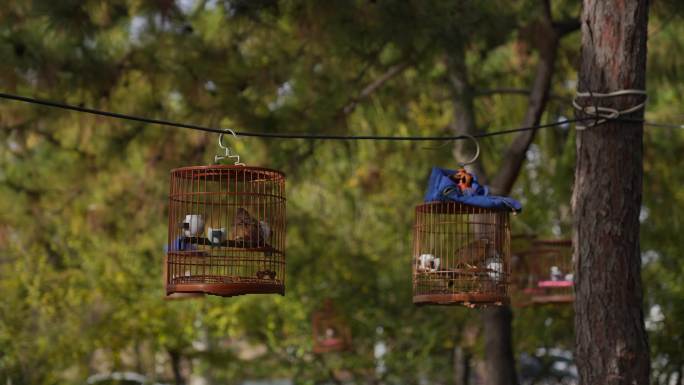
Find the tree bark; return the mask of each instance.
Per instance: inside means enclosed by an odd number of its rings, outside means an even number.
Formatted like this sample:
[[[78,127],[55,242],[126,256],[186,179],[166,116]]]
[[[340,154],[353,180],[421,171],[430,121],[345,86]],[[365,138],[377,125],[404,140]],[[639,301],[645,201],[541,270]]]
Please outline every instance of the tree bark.
[[[642,194],[642,123],[612,121],[604,125],[577,132],[577,157],[573,197],[574,219],[575,316],[576,358],[581,384],[601,384],[648,385],[650,371],[649,348],[643,318],[639,234],[639,217]],[[624,89],[645,89],[646,43],[648,0],[584,0],[582,16],[582,48],[578,91],[609,92]],[[602,105],[622,109],[640,102],[639,97],[622,97],[607,99]],[[643,118],[643,110],[628,117]],[[580,104],[594,104],[589,100],[582,100]]]

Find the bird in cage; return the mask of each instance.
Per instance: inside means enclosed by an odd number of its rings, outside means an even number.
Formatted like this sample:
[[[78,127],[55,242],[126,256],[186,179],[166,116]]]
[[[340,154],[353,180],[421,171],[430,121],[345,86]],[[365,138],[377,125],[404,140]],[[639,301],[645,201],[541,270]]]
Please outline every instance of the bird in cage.
[[[561,270],[558,266],[551,266],[550,271],[550,280],[553,281],[562,281],[564,277],[564,276]]]
[[[431,254],[421,254],[418,259],[418,271],[425,272],[435,272],[439,269],[440,263],[440,259]]]
[[[462,261],[469,264],[475,264],[479,261],[483,260],[486,254],[487,247],[489,242],[487,238],[482,238],[471,242],[462,247],[456,251],[456,261]]]
[[[250,243],[257,242],[261,244],[265,244],[269,241],[271,234],[271,229],[267,222],[258,220],[251,216],[247,210],[243,208],[238,208],[231,227],[230,238],[235,241],[246,242]]]
[[[202,215],[194,214],[187,214],[184,220],[181,224],[183,231],[184,237],[193,237],[197,236],[203,232],[204,226],[204,219]]]
[[[564,278],[565,278],[565,282],[566,281],[572,282],[574,279],[574,275],[571,273],[567,273],[569,274],[566,274]]]

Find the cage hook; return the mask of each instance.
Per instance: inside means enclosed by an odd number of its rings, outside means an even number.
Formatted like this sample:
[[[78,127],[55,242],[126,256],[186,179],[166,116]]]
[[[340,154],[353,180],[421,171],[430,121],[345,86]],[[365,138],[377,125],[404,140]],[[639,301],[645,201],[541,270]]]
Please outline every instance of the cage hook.
[[[228,158],[235,159],[234,165],[245,166],[245,164],[240,162],[240,157],[237,153],[232,153],[229,147],[223,144],[223,137],[225,132],[229,133],[237,140],[237,134],[231,129],[223,129],[226,131],[219,134],[218,143],[219,148],[225,150],[223,155],[216,154],[214,160],[215,164],[220,160]]]
[[[471,140],[475,143],[476,149],[475,155],[469,160],[465,162],[460,162],[458,163],[459,167],[463,167],[467,165],[472,164],[479,158],[480,152],[480,146],[478,140],[473,136],[468,134],[464,134],[463,137],[465,137]]]

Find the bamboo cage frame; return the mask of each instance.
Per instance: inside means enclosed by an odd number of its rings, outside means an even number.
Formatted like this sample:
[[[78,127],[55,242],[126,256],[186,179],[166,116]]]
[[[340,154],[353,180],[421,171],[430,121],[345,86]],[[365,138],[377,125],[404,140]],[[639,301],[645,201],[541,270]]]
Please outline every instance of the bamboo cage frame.
[[[419,305],[433,304],[440,305],[462,305],[470,307],[494,305],[498,306],[509,303],[510,253],[510,222],[508,210],[475,207],[456,202],[430,202],[416,206],[415,215],[412,267],[413,275],[413,303]]]
[[[174,295],[181,293],[201,293],[222,296],[274,293],[284,295],[285,283],[285,176],[281,172],[265,168],[233,165],[209,165],[177,168],[171,171],[169,202],[168,242],[164,268],[166,295]]]

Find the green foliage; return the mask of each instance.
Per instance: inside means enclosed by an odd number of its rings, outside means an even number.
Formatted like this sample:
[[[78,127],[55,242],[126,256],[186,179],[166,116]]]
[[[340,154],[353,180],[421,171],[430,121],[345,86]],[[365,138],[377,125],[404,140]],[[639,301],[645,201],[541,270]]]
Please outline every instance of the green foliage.
[[[13,384],[82,384],[91,374],[134,369],[157,381],[173,382],[169,355],[181,354],[185,371],[214,383],[240,384],[245,379],[293,378],[296,383],[315,384],[348,374],[357,382],[411,383],[452,381],[454,347],[464,345],[481,360],[481,343],[467,344],[464,330],[479,323],[478,311],[455,308],[414,307],[411,303],[410,247],[413,206],[421,200],[430,165],[454,166],[449,144],[420,143],[229,140],[246,163],[280,169],[288,174],[287,295],[169,301],[162,299],[162,248],[166,241],[166,198],[170,168],[210,162],[216,149],[214,135],[150,126],[4,101],[0,105],[0,293],[0,379]],[[419,135],[447,134],[453,107],[445,61],[461,54],[476,91],[505,87],[529,89],[536,57],[530,38],[520,31],[542,15],[537,2],[357,1],[353,2],[201,1],[9,1],[0,11],[0,90],[146,116],[180,120],[247,131]],[[679,369],[684,313],[679,275],[684,269],[679,257],[680,213],[684,199],[678,188],[684,176],[676,166],[681,132],[647,130],[643,247],[645,255],[658,256],[645,265],[646,307],[658,304],[665,318],[653,324],[653,351],[665,374]],[[568,235],[571,227],[570,200],[574,159],[574,135],[570,127],[540,131],[513,194],[525,203],[525,212],[513,220],[514,231],[545,236]],[[664,4],[653,13],[649,69],[649,119],[681,121],[681,58],[670,53],[681,51],[684,24],[666,14],[678,4]],[[542,347],[571,349],[573,342],[571,308],[516,309],[515,341],[518,351],[532,353]],[[353,330],[354,351],[324,356],[313,356],[310,317],[324,298],[333,298]],[[545,121],[572,116],[567,103],[573,92],[579,41],[577,33],[563,40]],[[526,97],[494,94],[476,98],[475,110],[478,128],[492,130],[519,125],[526,106]],[[495,171],[511,137],[482,140],[486,169]],[[365,98],[360,91],[397,64],[407,67]],[[554,2],[555,16],[569,18],[578,14],[576,2]],[[387,353],[379,359],[375,351],[380,341]]]

